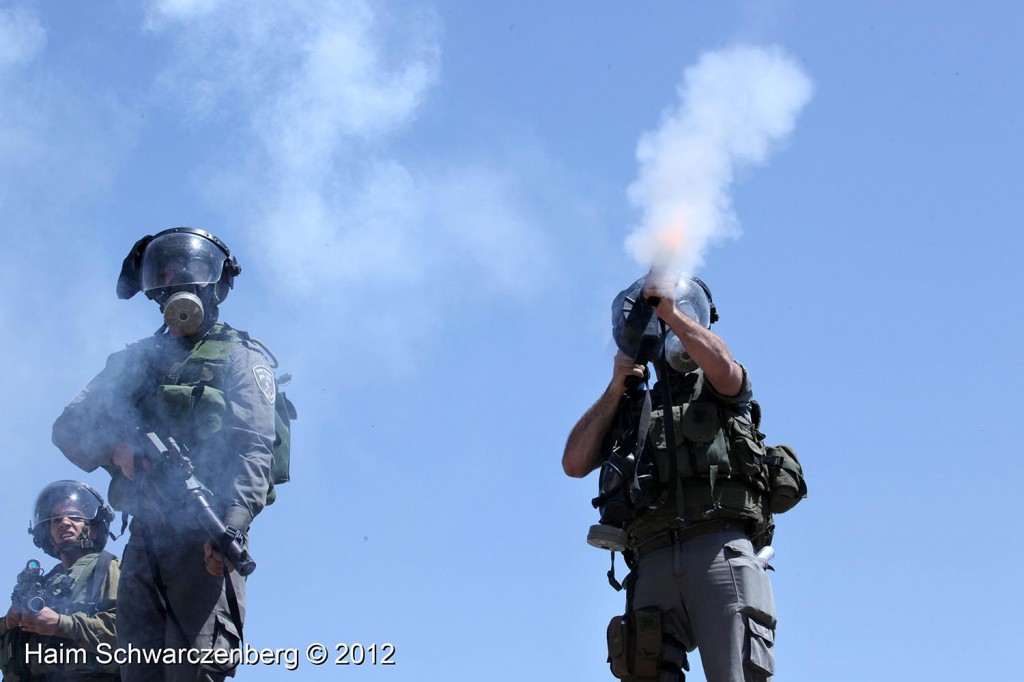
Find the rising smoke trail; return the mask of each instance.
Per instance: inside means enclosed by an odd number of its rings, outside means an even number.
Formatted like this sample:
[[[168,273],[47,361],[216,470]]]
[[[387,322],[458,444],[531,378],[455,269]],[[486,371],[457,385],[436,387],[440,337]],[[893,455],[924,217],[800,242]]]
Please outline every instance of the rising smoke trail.
[[[799,66],[778,47],[737,46],[703,54],[696,65],[687,68],[678,90],[680,101],[677,107],[666,110],[659,128],[642,136],[638,144],[639,177],[628,187],[629,200],[642,211],[642,219],[625,241],[627,249],[641,265],[692,273],[703,263],[707,247],[740,233],[729,193],[737,168],[765,163],[770,151],[792,132],[797,115],[812,96],[812,83]]]

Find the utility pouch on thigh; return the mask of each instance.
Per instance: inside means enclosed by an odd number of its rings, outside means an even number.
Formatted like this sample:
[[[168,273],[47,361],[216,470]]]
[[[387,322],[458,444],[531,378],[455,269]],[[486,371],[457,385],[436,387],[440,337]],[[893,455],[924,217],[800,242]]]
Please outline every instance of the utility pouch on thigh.
[[[608,658],[612,674],[619,679],[624,679],[632,675],[632,671],[630,651],[632,647],[630,628],[630,622],[627,616],[620,616],[612,617],[607,630]]]
[[[635,643],[634,668],[635,676],[643,678],[652,678],[659,676],[659,665],[661,656],[662,640],[661,611],[657,607],[634,610],[635,624]]]
[[[747,615],[748,641],[746,649],[746,665],[761,675],[766,679],[774,674],[775,668],[773,645],[774,647],[774,629]]]

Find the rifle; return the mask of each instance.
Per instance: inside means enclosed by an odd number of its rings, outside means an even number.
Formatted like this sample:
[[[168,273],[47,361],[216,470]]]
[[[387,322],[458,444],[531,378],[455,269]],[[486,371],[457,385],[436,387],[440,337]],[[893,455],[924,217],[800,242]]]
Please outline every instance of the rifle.
[[[226,526],[213,510],[211,502],[213,495],[194,475],[194,468],[189,458],[173,437],[168,436],[165,443],[155,432],[147,432],[145,436],[149,444],[159,457],[149,459],[154,465],[140,478],[143,495],[154,495],[173,505],[180,505],[193,513],[220,553],[228,559],[242,576],[249,576],[257,566],[245,546],[245,534],[239,529]]]
[[[12,593],[12,604],[24,611],[34,614],[38,614],[45,605],[44,593],[42,587],[43,570],[38,560],[32,559],[27,562],[24,570],[18,574],[16,585]]]

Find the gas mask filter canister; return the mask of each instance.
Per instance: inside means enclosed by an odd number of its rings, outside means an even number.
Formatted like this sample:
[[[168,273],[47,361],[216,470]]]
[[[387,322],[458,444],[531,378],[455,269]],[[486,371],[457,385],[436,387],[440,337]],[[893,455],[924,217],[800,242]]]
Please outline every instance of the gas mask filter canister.
[[[180,291],[171,295],[163,305],[163,311],[164,321],[171,333],[176,336],[189,336],[197,332],[202,326],[204,320],[205,312],[202,300],[195,293]]]

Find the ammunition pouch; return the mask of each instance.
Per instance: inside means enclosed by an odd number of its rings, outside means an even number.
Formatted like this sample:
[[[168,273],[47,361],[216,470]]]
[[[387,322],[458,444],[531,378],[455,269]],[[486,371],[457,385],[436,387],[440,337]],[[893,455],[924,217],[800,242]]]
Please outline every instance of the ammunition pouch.
[[[766,448],[763,441],[763,436],[752,422],[744,415],[734,415],[727,420],[726,425],[730,450],[738,467],[740,474],[750,478],[755,485],[763,490],[767,488],[767,473],[762,464],[766,452]]]
[[[632,637],[629,616],[615,616],[610,621],[607,630],[608,660],[613,676],[619,679],[625,679],[631,675],[633,666],[631,653]]]
[[[661,613],[657,607],[636,610],[632,613],[612,618],[607,629],[608,659],[612,673],[617,679],[625,679],[631,677],[656,678],[659,674],[662,645]]]
[[[745,415],[726,415],[725,408],[711,400],[696,400],[671,408],[674,422],[676,467],[681,485],[677,514],[689,523],[713,519],[741,520],[750,523],[752,530],[766,521],[766,498],[769,482],[769,473],[762,461],[766,451],[756,428]],[[669,486],[669,451],[665,444],[664,411],[652,411],[652,423],[649,444],[653,448],[659,482],[664,486]]]
[[[174,424],[189,424],[192,434],[197,442],[208,440],[221,431],[228,409],[227,400],[221,390],[205,384],[191,385],[161,385],[160,390],[161,398],[157,401],[159,417],[163,423]]]
[[[743,411],[725,401],[706,385],[703,372],[699,369],[684,375],[670,374],[674,402],[670,412],[662,408],[649,410],[649,424],[634,463],[628,438],[620,437],[617,446],[626,441],[627,448],[612,449],[602,468],[599,497],[592,502],[602,510],[601,523],[625,529],[633,545],[663,532],[713,520],[741,521],[756,550],[770,543],[774,528],[773,514],[785,512],[806,496],[807,489],[797,457],[789,446],[766,446],[764,434],[759,431],[760,407],[754,400]],[[631,410],[636,423],[641,406],[637,403],[619,405]],[[672,429],[666,429],[665,418],[672,418]],[[633,472],[641,485],[630,485]],[[674,441],[669,448],[667,433],[671,431]],[[675,499],[674,509],[668,510],[668,501]]]
[[[773,526],[771,515],[788,511],[807,495],[807,488],[798,458],[789,445],[765,446],[764,435],[758,428],[759,406],[752,404],[753,421],[746,413],[734,413],[713,399],[701,397],[702,380],[696,384],[691,401],[672,407],[675,439],[674,448],[680,488],[678,516],[690,524],[715,518],[747,521],[751,538],[761,546],[770,542]],[[668,479],[671,469],[665,434],[663,410],[653,410],[648,445],[652,450],[659,482],[664,489],[673,484]]]
[[[807,487],[803,476],[802,467],[795,453],[790,446],[786,445],[768,446],[767,452],[763,459],[768,471],[770,483],[769,505],[771,513],[784,513],[793,507],[807,495]]]

